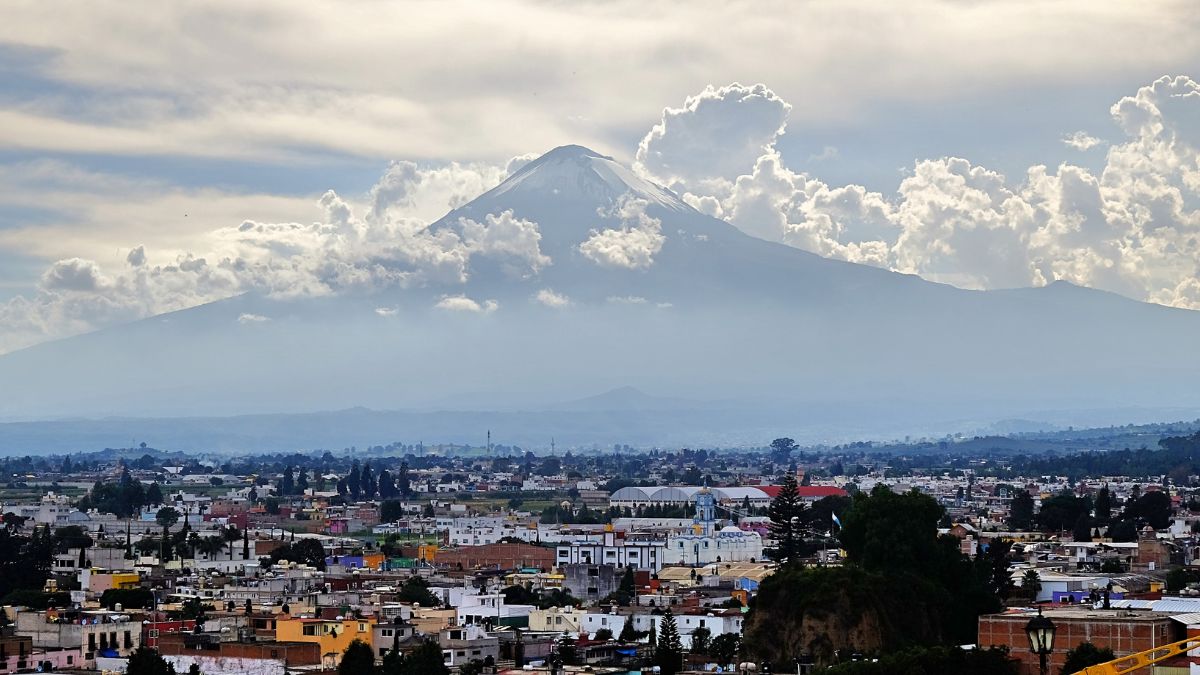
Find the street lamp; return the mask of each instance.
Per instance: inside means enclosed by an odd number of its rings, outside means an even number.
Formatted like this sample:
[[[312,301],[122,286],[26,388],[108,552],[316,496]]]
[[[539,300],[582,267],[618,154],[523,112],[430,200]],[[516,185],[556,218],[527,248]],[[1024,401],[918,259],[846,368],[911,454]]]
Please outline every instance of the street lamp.
[[[1043,616],[1041,607],[1039,605],[1037,616],[1030,619],[1025,628],[1032,652],[1038,655],[1041,675],[1047,675],[1047,660],[1053,649],[1056,627],[1052,620],[1047,617]]]

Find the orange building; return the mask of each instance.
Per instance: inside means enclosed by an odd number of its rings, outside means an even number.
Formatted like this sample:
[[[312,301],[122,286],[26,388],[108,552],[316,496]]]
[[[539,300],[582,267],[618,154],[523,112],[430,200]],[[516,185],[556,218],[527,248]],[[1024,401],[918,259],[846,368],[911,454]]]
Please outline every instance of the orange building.
[[[356,639],[364,642],[375,651],[372,643],[373,627],[376,622],[375,618],[345,618],[339,619],[293,618],[276,617],[276,642],[298,642],[317,643],[320,648],[322,665],[327,668],[336,668],[346,648]]]

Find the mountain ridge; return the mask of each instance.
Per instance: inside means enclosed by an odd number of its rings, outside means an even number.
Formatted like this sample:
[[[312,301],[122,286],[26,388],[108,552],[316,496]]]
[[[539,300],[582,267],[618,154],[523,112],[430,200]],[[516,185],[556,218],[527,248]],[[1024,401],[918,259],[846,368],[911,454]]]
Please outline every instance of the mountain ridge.
[[[284,299],[249,293],[0,356],[0,390],[21,393],[0,398],[1,417],[229,415],[251,410],[269,414],[363,406],[375,410],[426,410],[435,402],[478,391],[525,391],[529,400],[570,401],[581,391],[605,392],[634,383],[670,401],[720,401],[730,431],[786,428],[789,421],[822,429],[822,421],[794,412],[817,405],[843,429],[884,425],[889,406],[917,426],[937,416],[995,420],[1047,405],[1055,409],[1200,405],[1200,396],[1189,383],[1200,371],[1192,345],[1200,339],[1200,313],[1157,306],[1069,284],[1000,291],[965,290],[882,269],[835,260],[750,236],[724,221],[706,216],[602,154],[566,145],[526,164],[498,185],[432,223],[428,230],[476,238],[463,283],[433,282],[413,288],[390,287],[326,297]],[[770,401],[768,420],[735,401]],[[618,414],[607,416],[608,424],[623,424]]]

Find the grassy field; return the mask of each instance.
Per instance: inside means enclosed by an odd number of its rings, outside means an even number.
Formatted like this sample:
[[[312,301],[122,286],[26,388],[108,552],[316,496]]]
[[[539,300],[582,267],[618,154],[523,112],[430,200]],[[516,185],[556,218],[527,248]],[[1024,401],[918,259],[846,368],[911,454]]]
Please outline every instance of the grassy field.
[[[7,503],[14,503],[21,502],[26,503],[39,501],[45,495],[51,492],[60,495],[64,495],[74,500],[85,494],[86,490],[75,486],[61,486],[55,487],[40,485],[32,485],[23,487],[0,487],[0,501]]]

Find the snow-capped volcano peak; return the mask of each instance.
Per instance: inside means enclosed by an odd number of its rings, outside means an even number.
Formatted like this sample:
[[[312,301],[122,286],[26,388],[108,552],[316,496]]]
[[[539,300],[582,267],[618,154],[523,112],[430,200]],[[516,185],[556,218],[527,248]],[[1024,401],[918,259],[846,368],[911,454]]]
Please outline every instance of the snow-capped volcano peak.
[[[676,211],[686,211],[690,208],[669,190],[642,178],[612,158],[578,145],[566,145],[553,149],[521,168],[484,197],[516,196],[522,193],[535,193],[544,199],[549,198],[566,201],[583,200],[610,204],[624,196],[630,195]]]

